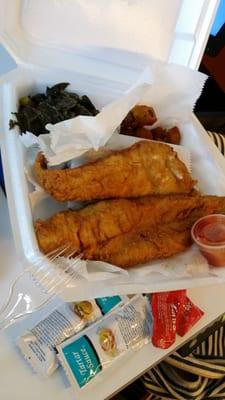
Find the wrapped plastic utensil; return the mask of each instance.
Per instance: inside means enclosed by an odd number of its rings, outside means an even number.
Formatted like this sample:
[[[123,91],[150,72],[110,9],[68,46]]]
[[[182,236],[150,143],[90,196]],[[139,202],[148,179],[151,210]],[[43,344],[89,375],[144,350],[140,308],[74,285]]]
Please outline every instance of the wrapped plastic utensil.
[[[21,274],[16,279],[11,286],[8,297],[5,304],[0,311],[0,330],[4,329],[26,315],[38,310],[49,302],[54,296],[59,295],[62,290],[72,281],[78,276],[78,272],[83,262],[79,257],[70,259],[70,255],[74,254],[69,252],[69,248],[64,247],[52,252],[46,256],[40,255],[36,262],[27,266]],[[63,257],[64,251],[67,251],[68,257],[67,258]]]

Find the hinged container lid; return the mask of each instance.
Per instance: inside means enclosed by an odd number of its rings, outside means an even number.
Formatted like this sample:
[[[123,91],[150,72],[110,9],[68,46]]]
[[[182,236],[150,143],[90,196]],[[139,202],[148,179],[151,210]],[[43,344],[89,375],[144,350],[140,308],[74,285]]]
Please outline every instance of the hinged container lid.
[[[102,66],[117,65],[137,69],[142,68],[146,61],[146,56],[151,55],[160,59],[185,65],[196,68],[200,61],[219,0],[77,0],[0,0],[0,33],[2,42],[17,62],[42,66],[79,70],[91,73],[98,74],[98,68],[102,71]]]

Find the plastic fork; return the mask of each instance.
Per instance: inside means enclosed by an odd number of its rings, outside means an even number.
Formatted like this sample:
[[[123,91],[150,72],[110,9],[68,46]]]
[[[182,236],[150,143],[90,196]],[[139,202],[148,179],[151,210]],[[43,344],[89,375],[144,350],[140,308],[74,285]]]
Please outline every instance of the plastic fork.
[[[50,253],[47,256],[41,255],[36,262],[27,266],[24,270],[15,280],[11,285],[6,303],[0,310],[0,331],[5,329],[19,319],[40,309],[52,300],[56,296],[73,280],[78,276],[78,269],[80,258],[69,258],[73,255],[74,251],[69,252],[69,245],[68,247],[64,247]],[[67,257],[63,257],[64,252],[67,252]]]

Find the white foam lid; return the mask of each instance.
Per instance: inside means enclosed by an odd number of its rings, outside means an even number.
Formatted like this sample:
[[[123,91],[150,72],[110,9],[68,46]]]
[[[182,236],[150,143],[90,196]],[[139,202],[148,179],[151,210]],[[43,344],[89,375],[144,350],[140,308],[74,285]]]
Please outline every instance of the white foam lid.
[[[142,68],[147,56],[151,55],[160,59],[174,62],[196,68],[200,61],[219,0],[58,0],[0,0],[0,30],[1,40],[18,64],[22,63],[88,72],[94,69],[93,73],[97,75],[99,66],[104,64],[118,65],[133,68]]]

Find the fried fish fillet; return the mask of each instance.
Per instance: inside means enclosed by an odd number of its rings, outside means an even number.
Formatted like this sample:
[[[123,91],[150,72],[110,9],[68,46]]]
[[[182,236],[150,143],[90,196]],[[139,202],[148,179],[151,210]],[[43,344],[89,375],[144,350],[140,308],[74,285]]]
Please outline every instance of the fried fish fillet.
[[[39,153],[35,161],[34,170],[37,180],[42,187],[52,196],[58,201],[104,199],[109,198],[138,197],[153,194],[188,193],[192,190],[196,182],[192,179],[184,163],[178,157],[176,152],[169,146],[162,143],[147,141],[140,141],[129,148],[118,151],[114,151],[106,157],[79,167],[67,169],[48,169],[46,160],[43,154]]]
[[[205,215],[216,213],[225,213],[225,197],[192,195],[170,195],[168,196],[152,196],[135,199],[119,199],[102,201],[88,206],[78,211],[70,211],[60,212],[45,221],[40,220],[35,223],[35,228],[37,240],[41,251],[46,254],[63,246],[70,246],[70,250],[74,250],[74,254],[85,254],[87,258],[98,259],[101,255],[101,249],[105,247],[107,250],[107,258],[103,255],[101,259],[109,260],[115,249],[118,250],[117,243],[121,240],[129,240],[130,244],[134,239],[134,247],[137,239],[139,244],[143,240],[139,240],[142,236],[131,236],[134,234],[141,234],[147,232],[160,232],[158,227],[165,225],[171,227],[165,229],[172,229],[170,224],[175,223],[182,224],[185,220],[188,228],[182,228],[183,230],[188,229],[199,218]],[[163,256],[162,245],[160,245],[157,257]],[[139,251],[140,258],[140,262],[134,261],[138,264],[142,261],[141,251]],[[124,267],[131,265],[131,262],[124,263]],[[126,237],[122,235],[132,235]]]
[[[135,233],[130,233],[117,236],[101,244],[97,248],[95,247],[87,248],[84,252],[84,258],[91,260],[104,261],[118,266],[122,268],[127,268],[143,264],[155,259],[169,257],[185,250],[192,244],[190,229],[191,227],[190,220],[185,220],[186,226],[181,221],[173,223],[152,226],[146,231]]]

